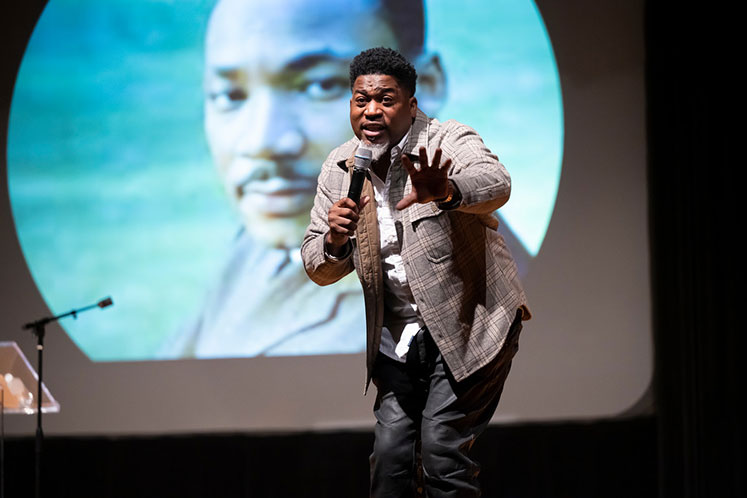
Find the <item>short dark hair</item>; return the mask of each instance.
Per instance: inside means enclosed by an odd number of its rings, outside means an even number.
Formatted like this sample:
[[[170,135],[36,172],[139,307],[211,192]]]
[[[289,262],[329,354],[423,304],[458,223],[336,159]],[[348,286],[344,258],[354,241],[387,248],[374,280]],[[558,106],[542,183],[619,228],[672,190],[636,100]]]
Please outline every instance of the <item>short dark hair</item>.
[[[402,87],[406,89],[411,97],[415,94],[417,75],[416,71],[412,64],[402,55],[398,52],[392,49],[383,47],[378,47],[363,51],[354,58],[350,66],[350,84],[351,90],[356,80],[359,76],[377,74],[391,76],[395,78]]]

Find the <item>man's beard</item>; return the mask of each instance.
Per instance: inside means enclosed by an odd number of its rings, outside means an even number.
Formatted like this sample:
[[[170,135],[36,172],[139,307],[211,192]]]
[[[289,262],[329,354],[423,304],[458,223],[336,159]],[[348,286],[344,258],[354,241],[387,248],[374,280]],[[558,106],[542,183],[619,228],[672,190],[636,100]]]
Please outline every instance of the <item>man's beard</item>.
[[[362,147],[367,149],[371,151],[372,155],[372,162],[377,162],[382,158],[385,153],[387,153],[390,147],[388,143],[382,144],[378,144],[362,143]]]

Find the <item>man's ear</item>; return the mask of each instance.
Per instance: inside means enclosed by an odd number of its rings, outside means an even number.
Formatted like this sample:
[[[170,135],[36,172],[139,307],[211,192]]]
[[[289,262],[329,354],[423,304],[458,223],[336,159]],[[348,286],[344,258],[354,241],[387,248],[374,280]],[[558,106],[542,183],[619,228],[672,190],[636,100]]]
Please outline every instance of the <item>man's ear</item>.
[[[418,106],[425,114],[432,117],[436,115],[445,102],[447,94],[447,86],[446,77],[442,68],[440,57],[435,53],[424,53],[415,60],[415,67],[418,74],[416,96],[418,99]]]

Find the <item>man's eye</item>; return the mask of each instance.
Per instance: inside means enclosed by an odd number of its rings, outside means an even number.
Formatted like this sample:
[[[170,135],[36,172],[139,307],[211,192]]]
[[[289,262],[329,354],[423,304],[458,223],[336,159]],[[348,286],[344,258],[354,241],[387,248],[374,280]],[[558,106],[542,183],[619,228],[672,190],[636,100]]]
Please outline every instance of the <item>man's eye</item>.
[[[346,79],[333,77],[334,78],[326,78],[308,82],[302,89],[308,98],[315,100],[330,100],[338,98],[346,94],[348,87],[348,82]]]
[[[219,112],[226,112],[237,109],[248,97],[247,92],[240,88],[233,88],[223,91],[210,93],[209,97],[212,103]]]

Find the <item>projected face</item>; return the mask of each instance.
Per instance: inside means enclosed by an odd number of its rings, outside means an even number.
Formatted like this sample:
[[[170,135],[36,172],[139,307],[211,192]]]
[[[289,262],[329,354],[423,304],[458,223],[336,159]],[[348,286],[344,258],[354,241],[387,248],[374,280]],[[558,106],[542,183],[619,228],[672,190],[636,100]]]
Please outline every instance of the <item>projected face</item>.
[[[206,43],[205,86],[205,128],[213,159],[227,191],[252,236],[272,246],[296,247],[300,244],[313,201],[318,173],[327,154],[350,137],[350,128],[345,118],[349,94],[348,68],[350,60],[362,50],[375,46],[396,46],[391,29],[377,17],[374,1],[285,0],[271,3],[224,0],[217,5],[210,20]]]

